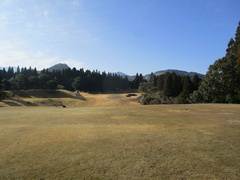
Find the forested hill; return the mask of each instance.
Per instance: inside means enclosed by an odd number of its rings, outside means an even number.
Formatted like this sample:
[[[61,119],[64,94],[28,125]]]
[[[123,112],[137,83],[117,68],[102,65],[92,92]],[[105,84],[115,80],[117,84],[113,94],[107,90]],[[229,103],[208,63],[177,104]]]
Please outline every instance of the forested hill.
[[[175,74],[183,77],[184,76],[189,76],[192,80],[195,74],[197,74],[199,78],[203,79],[205,75],[200,73],[194,72],[190,72],[174,69],[169,69],[165,70],[161,70],[154,73],[152,74],[156,76],[162,75],[168,73],[175,73]],[[131,76],[126,74],[122,72],[118,72],[115,74],[122,76],[122,77],[126,77],[130,80],[134,80],[135,76],[136,77],[135,75]],[[144,75],[143,78],[144,79],[148,81],[150,78],[151,74],[146,74],[148,75]]]
[[[175,73],[175,74],[183,77],[184,76],[189,76],[192,80],[195,74],[197,74],[199,78],[203,79],[204,75],[196,72],[189,72],[180,70],[172,69],[166,69],[168,70],[164,70],[158,71],[154,73],[153,74],[157,76],[168,73],[168,72],[171,73]],[[144,77],[147,81],[148,79],[149,81],[151,74],[147,74],[149,75],[145,75]]]

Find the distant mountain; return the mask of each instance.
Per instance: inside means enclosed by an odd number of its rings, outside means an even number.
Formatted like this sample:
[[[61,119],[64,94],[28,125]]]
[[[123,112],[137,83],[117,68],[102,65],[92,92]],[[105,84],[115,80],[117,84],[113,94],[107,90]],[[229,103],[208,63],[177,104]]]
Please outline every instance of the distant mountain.
[[[62,70],[70,68],[67,64],[61,63],[57,63],[59,64],[54,65],[49,68],[47,68],[49,72],[50,70],[50,72],[54,70],[57,71],[62,71]]]
[[[133,76],[128,75],[122,72],[115,72],[117,73],[113,73],[121,76],[124,78],[127,77],[128,79],[128,80],[132,81],[135,77],[135,75]]]
[[[187,75],[192,79],[195,74],[196,74],[200,77],[198,78],[203,78],[205,75],[195,72],[189,72],[180,70],[172,69],[166,69],[168,70],[164,70],[158,71],[154,73],[153,74],[157,76],[164,74],[168,73],[166,72],[173,73],[173,72],[176,73],[176,74],[181,76],[185,76]],[[121,75],[119,76],[125,77],[127,76],[129,80],[133,80],[135,78],[135,74],[134,76],[130,76],[126,74],[121,72],[117,72],[116,74]],[[143,78],[147,80],[151,79],[150,78],[150,75],[152,74],[146,74],[148,75],[144,75]]]
[[[196,74],[200,77],[198,78],[202,78],[206,75],[195,72],[190,72],[174,69],[168,69],[166,70],[161,70],[154,73],[153,74],[157,76],[164,74],[168,73],[166,72],[173,73],[173,72],[176,73],[176,74],[181,76],[185,76],[187,75],[192,79],[195,74]],[[57,71],[62,71],[62,70],[70,68],[67,64],[63,63],[59,63],[57,64],[52,66],[48,68],[47,68],[50,72],[54,70]],[[122,72],[116,72],[115,74],[119,75],[123,77],[127,77],[130,81],[134,79],[135,77],[135,75],[131,76],[126,74]],[[149,80],[151,74],[148,74],[143,76],[144,79]],[[2,70],[4,68],[7,70],[8,70],[8,67],[3,67],[0,66],[0,70]],[[17,67],[13,67],[15,72],[16,72]],[[39,72],[40,74],[40,71]]]
[[[129,77],[130,76],[126,74],[121,72],[117,72],[114,74],[120,75],[118,76],[127,77],[125,76]]]
[[[174,73],[181,76],[185,76],[188,75],[191,79],[193,78],[195,74],[197,74],[199,78],[203,78],[205,75],[195,72],[189,72],[180,70],[172,69],[166,69],[168,70],[163,70],[155,72],[154,75],[158,76],[164,74],[168,73],[167,72],[171,73],[175,72]],[[144,77],[147,81],[148,80],[150,79],[150,75],[152,74],[147,74],[149,75],[145,75]]]

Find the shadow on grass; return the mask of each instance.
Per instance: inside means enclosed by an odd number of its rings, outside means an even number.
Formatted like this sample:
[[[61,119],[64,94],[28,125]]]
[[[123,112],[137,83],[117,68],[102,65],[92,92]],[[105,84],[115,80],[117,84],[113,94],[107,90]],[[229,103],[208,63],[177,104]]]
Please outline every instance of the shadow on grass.
[[[84,101],[88,100],[85,98],[85,97],[78,93],[74,94],[76,95],[75,99],[80,99]]]
[[[35,105],[37,104],[26,101],[14,99],[11,100],[14,101],[23,105],[24,106],[37,106]]]
[[[12,99],[9,101],[10,100],[4,101],[1,102],[9,106],[38,106],[34,103],[33,103],[21,100],[13,99]]]
[[[17,103],[10,101],[3,101],[3,103],[7,104],[5,105],[14,106],[22,106]]]
[[[16,94],[17,95],[21,97],[28,98],[34,97],[39,98],[67,98],[80,99],[75,96],[62,91],[54,90],[29,90],[25,91],[23,90],[19,90],[21,91],[17,91]]]

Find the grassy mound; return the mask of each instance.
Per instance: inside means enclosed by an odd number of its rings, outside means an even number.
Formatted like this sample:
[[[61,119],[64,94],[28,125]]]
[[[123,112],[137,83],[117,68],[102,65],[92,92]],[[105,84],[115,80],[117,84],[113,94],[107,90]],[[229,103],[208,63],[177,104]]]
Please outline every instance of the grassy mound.
[[[73,92],[65,90],[18,90],[20,91],[15,91],[14,97],[23,98],[76,98],[76,96],[74,96]]]
[[[125,94],[91,94],[82,92],[81,91],[79,95],[74,92],[69,91],[65,90],[19,90],[21,91],[9,92],[8,93],[10,98],[9,98],[2,102],[0,102],[0,107],[3,106],[56,106],[56,107],[64,105],[68,107],[83,106],[110,106],[108,105],[114,106],[119,105],[138,104],[138,102],[137,97],[128,97],[127,98]]]

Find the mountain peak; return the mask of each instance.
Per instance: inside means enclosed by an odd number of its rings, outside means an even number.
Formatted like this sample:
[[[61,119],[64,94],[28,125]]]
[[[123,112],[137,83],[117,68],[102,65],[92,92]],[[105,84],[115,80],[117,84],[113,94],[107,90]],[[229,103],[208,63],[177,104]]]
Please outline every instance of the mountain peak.
[[[116,72],[115,74],[119,75],[123,77],[129,76],[127,74],[120,72]]]
[[[63,63],[59,63],[55,65],[54,65],[49,68],[48,69],[47,67],[48,71],[54,71],[52,70],[58,71],[62,71],[62,70],[70,68],[67,64]]]

